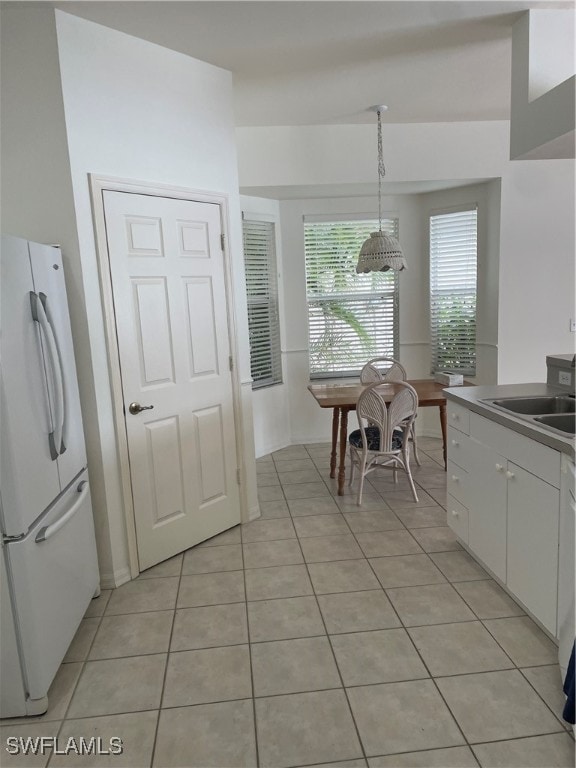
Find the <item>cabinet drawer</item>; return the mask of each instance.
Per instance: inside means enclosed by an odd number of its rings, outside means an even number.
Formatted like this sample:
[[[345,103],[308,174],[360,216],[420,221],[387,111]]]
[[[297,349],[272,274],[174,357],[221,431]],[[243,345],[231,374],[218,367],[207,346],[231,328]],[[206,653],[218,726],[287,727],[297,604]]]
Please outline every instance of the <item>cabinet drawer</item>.
[[[447,501],[447,521],[449,526],[462,542],[468,544],[468,536],[469,514],[468,509],[452,496],[448,494]]]
[[[466,434],[470,434],[470,411],[466,408],[449,400],[447,402],[447,424],[452,427]]]
[[[470,434],[473,439],[493,448],[500,454],[517,465],[552,485],[556,488],[560,487],[561,453],[528,437],[496,423],[477,414],[473,413],[470,418]]]
[[[471,465],[470,454],[470,446],[471,438],[456,429],[449,427],[447,437],[447,445],[448,459],[456,464],[464,470],[469,471]]]
[[[447,467],[447,493],[455,498],[468,508],[469,505],[470,494],[469,483],[469,475],[464,469],[448,460]]]

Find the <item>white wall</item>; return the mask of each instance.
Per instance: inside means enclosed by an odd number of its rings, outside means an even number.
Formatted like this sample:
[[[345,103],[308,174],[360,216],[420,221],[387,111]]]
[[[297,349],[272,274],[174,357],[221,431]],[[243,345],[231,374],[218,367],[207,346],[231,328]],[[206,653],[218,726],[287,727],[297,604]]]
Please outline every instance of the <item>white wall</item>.
[[[569,318],[575,316],[574,295],[574,213],[575,209],[574,162],[566,160],[509,161],[509,122],[485,122],[479,123],[384,125],[384,153],[390,181],[501,178],[501,200],[498,211],[492,194],[489,236],[494,250],[499,239],[500,262],[498,299],[491,292],[489,301],[498,301],[498,375],[501,382],[544,381],[546,354],[572,351],[575,337],[569,332]],[[254,187],[330,183],[341,186],[374,180],[374,126],[346,126],[237,128],[241,185]],[[292,289],[285,274],[285,292],[301,305],[302,298],[297,285]],[[283,240],[284,262],[295,244]],[[291,201],[281,203],[282,218],[290,209]],[[500,233],[495,232],[499,213]]]
[[[249,367],[240,215],[232,105],[232,81],[230,73],[186,56],[58,11],[56,15],[66,122],[80,246],[82,276],[85,287],[91,355],[98,380],[96,403],[100,426],[100,449],[107,458],[111,476],[118,473],[106,359],[106,350],[99,291],[88,177],[88,173],[170,184],[222,194],[228,197],[229,256],[232,262],[234,300],[236,311],[239,374],[242,381],[249,380]],[[243,429],[250,511],[256,514],[254,454],[253,441],[249,429]],[[251,388],[247,383],[241,388],[246,419],[251,417]],[[108,510],[120,510],[117,488],[111,484]]]
[[[545,355],[574,352],[575,336],[569,330],[569,318],[575,318],[575,171],[573,161],[553,160],[532,160],[511,162],[509,172],[502,178],[502,210],[500,248],[499,347],[499,383],[546,380]]]
[[[62,230],[68,237],[67,266],[75,288],[70,301],[85,423],[103,582],[108,585],[128,579],[126,539],[118,465],[88,179],[88,173],[175,185],[228,196],[230,242],[228,248],[232,263],[239,354],[237,361],[242,382],[243,415],[250,426],[252,413],[240,213],[232,103],[231,73],[169,50],[58,11],[48,9],[33,7],[16,10],[5,33],[10,42],[10,68],[3,74],[3,89],[8,87],[14,115],[10,115],[11,141],[5,152],[20,152],[19,159],[24,163],[27,152],[41,161],[21,179],[16,162],[8,166],[9,178],[4,178],[10,193],[18,201],[5,224],[8,231],[50,241],[60,238],[51,233]],[[60,155],[58,164],[68,184],[65,210],[51,199],[62,187],[50,188],[49,145],[35,151],[36,134],[27,125],[32,110],[41,138],[45,133],[45,123],[57,118],[48,130],[59,150],[68,143],[69,165]],[[243,429],[246,466],[245,487],[250,515],[257,514],[253,437],[251,429]],[[59,218],[51,229],[44,223],[23,232],[16,229],[22,219],[44,222],[43,207],[52,201],[58,209]],[[54,106],[35,94],[45,88],[58,95],[61,76],[61,95]],[[42,194],[28,196],[27,185],[39,185]]]
[[[576,67],[574,57],[574,10],[558,11],[548,11],[540,9],[527,11],[513,25],[512,38],[510,145],[510,157],[528,159],[543,158],[574,158],[575,153]]]
[[[244,127],[236,129],[240,186],[245,187],[296,185],[356,184],[376,181],[376,125],[323,125],[311,126]],[[383,142],[387,181],[407,181],[493,178],[501,175],[502,168],[509,160],[509,123],[505,120],[479,122],[411,124],[383,124]]]
[[[84,308],[84,289],[79,260],[79,249],[67,144],[54,12],[50,7],[25,8],[3,4],[1,11],[1,100],[2,231],[40,242],[61,244],[81,394],[97,538],[100,570],[105,574],[114,573],[115,567],[111,543],[113,536],[123,537],[123,530],[112,530],[106,514],[103,456],[99,449],[99,425],[93,404],[96,396],[91,357],[84,352],[88,341],[87,317]]]
[[[248,220],[252,218],[270,221],[275,224],[277,269],[279,302],[281,355],[283,383],[253,390],[252,400],[253,404],[253,425],[256,457],[263,456],[291,444],[291,436],[287,378],[287,358],[285,342],[286,335],[284,293],[283,289],[281,224],[280,219],[280,208],[278,200],[241,195],[240,200],[243,216]]]

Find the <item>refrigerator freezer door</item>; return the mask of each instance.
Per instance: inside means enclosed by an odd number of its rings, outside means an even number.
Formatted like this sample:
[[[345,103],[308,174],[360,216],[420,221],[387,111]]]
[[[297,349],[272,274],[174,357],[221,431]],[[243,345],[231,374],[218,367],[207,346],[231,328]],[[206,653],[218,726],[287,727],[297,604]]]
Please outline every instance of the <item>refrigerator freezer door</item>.
[[[1,310],[0,321],[0,405],[2,421],[0,432],[0,486],[2,490],[2,529],[7,535],[18,535],[26,531],[34,521],[61,492],[57,462],[52,460],[50,453],[49,436],[53,429],[52,417],[49,404],[47,374],[44,366],[43,343],[38,325],[32,318],[30,292],[34,289],[27,241],[18,238],[2,236],[0,257]]]
[[[84,614],[99,585],[99,581],[90,496],[86,491],[87,473],[78,476],[52,509],[22,541],[9,543],[6,548],[8,553],[8,567],[12,577],[13,594],[19,630],[27,691],[32,700],[45,696]],[[46,529],[51,529],[50,536],[46,535]]]
[[[58,248],[30,242],[29,245],[35,293],[39,296],[54,334],[57,349],[56,376],[60,374],[63,384],[64,404],[62,416],[55,426],[55,434],[62,434],[62,441],[59,450],[58,464],[61,488],[65,488],[86,464],[86,457],[75,362],[61,254]],[[54,414],[61,409],[53,408]]]
[[[0,718],[22,716],[27,715],[25,692],[17,645],[16,632],[8,585],[8,578],[4,560],[4,548],[0,546],[0,646],[2,650],[0,657],[0,678],[2,682],[0,689]]]

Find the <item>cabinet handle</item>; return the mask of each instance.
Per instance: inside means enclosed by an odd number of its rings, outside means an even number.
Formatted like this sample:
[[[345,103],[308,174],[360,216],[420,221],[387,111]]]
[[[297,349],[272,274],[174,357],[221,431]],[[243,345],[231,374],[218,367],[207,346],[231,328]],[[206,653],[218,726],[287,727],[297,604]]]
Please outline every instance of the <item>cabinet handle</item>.
[[[459,481],[459,477],[455,475],[452,475],[451,478],[453,482],[457,482]]]
[[[459,446],[459,442],[455,440],[452,440],[451,443],[454,446]]]
[[[452,412],[451,417],[453,420],[457,420],[459,419],[459,415],[457,413],[453,413]]]
[[[457,510],[452,510],[451,513],[453,517],[459,517],[459,512],[455,511]]]
[[[504,469],[503,465],[497,463],[496,462],[495,467],[498,472],[502,472]]]
[[[515,475],[513,472],[509,471],[507,471],[506,474],[507,479],[511,479],[515,477]]]

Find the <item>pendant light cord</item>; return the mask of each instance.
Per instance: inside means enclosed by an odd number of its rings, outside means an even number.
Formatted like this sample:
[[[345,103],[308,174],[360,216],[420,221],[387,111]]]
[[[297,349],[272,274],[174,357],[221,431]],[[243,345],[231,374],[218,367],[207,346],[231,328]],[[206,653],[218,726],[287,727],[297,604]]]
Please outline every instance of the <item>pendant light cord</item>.
[[[378,161],[378,201],[379,223],[379,231],[382,232],[382,207],[381,203],[382,189],[382,179],[385,175],[385,168],[383,156],[382,135],[382,130],[381,111],[377,111],[378,128],[377,139]]]

